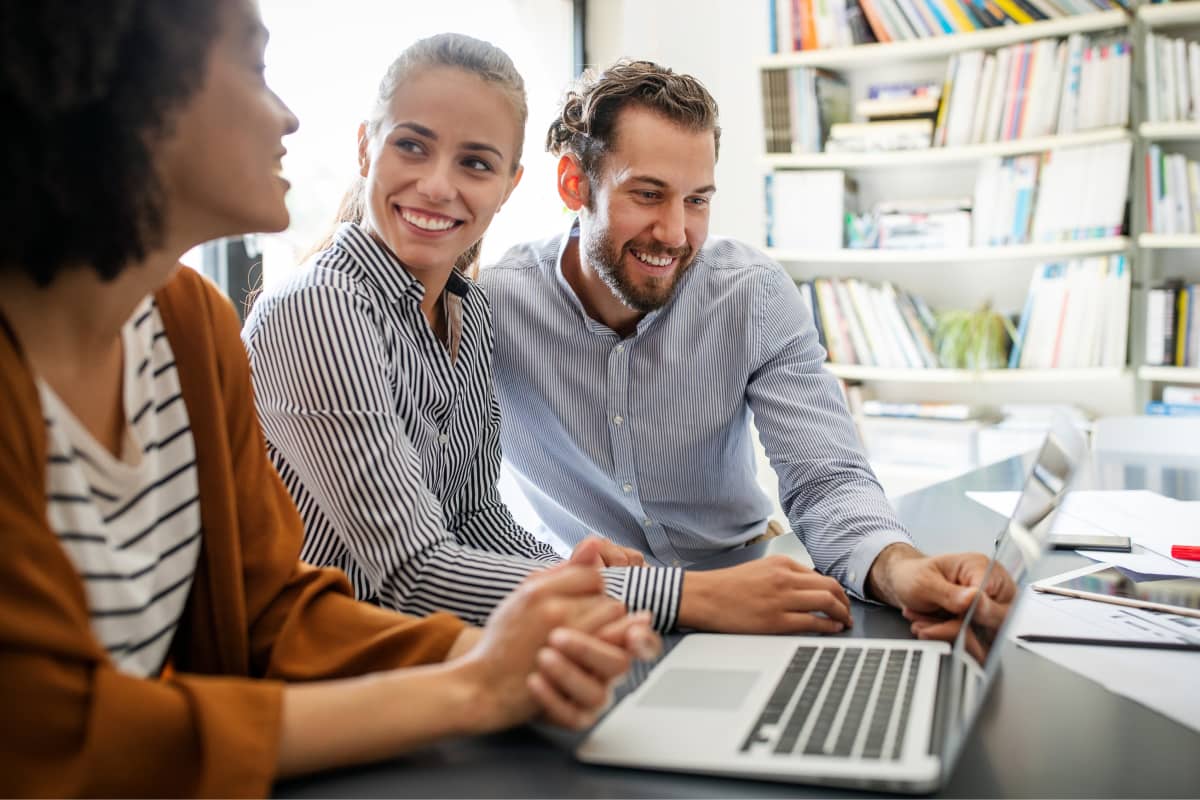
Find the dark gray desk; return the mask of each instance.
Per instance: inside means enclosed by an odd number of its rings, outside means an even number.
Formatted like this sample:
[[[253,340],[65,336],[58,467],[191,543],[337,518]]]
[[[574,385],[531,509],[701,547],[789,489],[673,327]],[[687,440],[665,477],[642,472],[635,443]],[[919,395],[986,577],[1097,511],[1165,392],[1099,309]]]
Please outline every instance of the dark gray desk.
[[[1006,643],[1001,673],[942,797],[1200,797],[1200,735],[1033,654]],[[851,794],[824,788],[590,766],[577,763],[570,752],[578,737],[536,726],[491,736],[450,742],[380,765],[320,775],[279,785],[276,792],[283,797],[808,797]],[[963,496],[964,491],[1017,489],[1023,478],[1026,459],[1014,458],[903,497],[897,504],[899,515],[921,547],[930,553],[989,548],[1002,520]],[[1085,483],[1096,488],[1150,488],[1181,499],[1200,499],[1200,461],[1170,465],[1156,459],[1116,456],[1099,460],[1090,467]],[[908,637],[907,623],[893,610],[855,603],[855,629],[847,636]],[[1086,562],[1073,554],[1052,554],[1039,566],[1039,577],[1069,570]],[[1197,691],[1197,682],[1180,677],[1180,691]]]

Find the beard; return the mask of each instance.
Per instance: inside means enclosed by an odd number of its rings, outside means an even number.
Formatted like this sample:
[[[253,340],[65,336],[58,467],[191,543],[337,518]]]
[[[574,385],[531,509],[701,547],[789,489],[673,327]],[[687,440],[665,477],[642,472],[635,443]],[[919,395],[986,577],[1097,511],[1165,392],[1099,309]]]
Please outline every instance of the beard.
[[[618,248],[612,241],[607,229],[595,232],[588,240],[585,250],[587,262],[607,286],[616,298],[629,308],[641,313],[648,313],[661,308],[672,298],[682,277],[695,261],[692,247],[667,248],[655,243],[631,246],[638,252],[648,256],[677,258],[679,263],[673,273],[662,278],[645,276],[641,283],[635,282],[624,260],[625,253],[632,249],[630,245]]]

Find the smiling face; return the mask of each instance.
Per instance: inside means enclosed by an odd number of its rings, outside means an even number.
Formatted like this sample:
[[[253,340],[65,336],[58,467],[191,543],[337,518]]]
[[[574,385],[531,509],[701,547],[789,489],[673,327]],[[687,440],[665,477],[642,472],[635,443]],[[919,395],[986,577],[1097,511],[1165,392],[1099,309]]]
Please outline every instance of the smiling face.
[[[298,120],[265,83],[263,62],[267,36],[254,3],[244,0],[231,0],[222,4],[221,31],[211,50],[203,85],[181,110],[157,156],[169,217],[169,226],[177,238],[200,241],[236,234],[285,229],[290,218],[283,199],[290,184],[281,176],[281,160],[286,151],[280,139],[298,129]]]
[[[583,175],[575,176],[586,183],[586,197],[582,197],[580,243],[583,278],[601,281],[622,305],[644,314],[666,305],[707,237],[716,159],[714,136],[711,130],[687,130],[650,109],[632,106],[621,111],[616,122],[614,144],[601,163],[599,175],[589,181]]]
[[[521,169],[514,164],[522,132],[517,112],[504,90],[465,70],[453,67],[428,67],[405,79],[398,87],[377,130],[360,127],[359,146],[360,170],[365,179],[366,205],[364,223],[419,278],[423,272],[442,272],[452,267],[456,259],[482,237],[492,219],[520,179]]]

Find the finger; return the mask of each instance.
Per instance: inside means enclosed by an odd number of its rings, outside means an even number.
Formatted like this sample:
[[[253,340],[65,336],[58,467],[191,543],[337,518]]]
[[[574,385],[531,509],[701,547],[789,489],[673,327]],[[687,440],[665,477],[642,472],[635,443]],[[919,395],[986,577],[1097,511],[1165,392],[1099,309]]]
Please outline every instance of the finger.
[[[813,572],[809,571],[805,575],[804,583],[807,584],[802,588],[809,589],[820,589],[828,592],[838,599],[840,603],[844,605],[848,611],[850,607],[850,600],[843,587],[836,579]]]
[[[630,566],[641,567],[647,566],[643,552],[630,548],[623,548],[629,560],[628,562]]]
[[[620,647],[571,629],[559,628],[551,632],[549,639],[550,646],[570,662],[607,683],[622,677],[628,670],[631,664],[631,657]]]
[[[570,598],[567,602],[563,622],[565,626],[589,633],[593,633],[618,620],[626,615],[626,610],[623,604],[611,598],[605,597],[584,597],[582,598]]]
[[[571,596],[600,595],[604,589],[603,575],[593,567],[580,566],[564,563],[532,574],[525,582],[534,593],[546,596]]]
[[[661,651],[661,640],[651,627],[651,614],[647,611],[638,611],[606,625],[593,634],[601,640],[620,647],[641,660],[648,661],[656,659]]]
[[[925,613],[917,611],[911,608],[906,607],[902,609],[902,615],[911,622],[916,622],[935,623],[944,621],[952,617],[943,612]]]
[[[995,630],[1001,626],[1007,616],[1010,607],[1008,603],[997,602],[985,593],[981,593],[974,615],[973,621],[984,627]]]
[[[807,633],[830,634],[842,632],[846,627],[842,622],[817,615],[804,613],[786,613],[781,624],[776,632],[783,633]]]
[[[813,612],[820,611],[832,619],[839,621],[848,627],[853,625],[853,620],[849,607],[841,602],[839,598],[827,591],[821,590],[806,590],[791,593],[788,598],[788,611]]]
[[[538,673],[531,673],[526,680],[526,685],[534,699],[540,706],[546,721],[571,730],[581,730],[591,725],[595,719],[595,714],[576,707],[566,698],[561,695]]]
[[[568,563],[580,566],[593,566],[597,567],[604,566],[605,562],[602,552],[604,541],[595,537],[587,537],[576,546],[569,559]]]
[[[942,576],[940,572],[936,572],[929,576],[929,580],[920,584],[915,596],[907,598],[909,604],[930,610],[940,609],[953,615],[962,615],[967,611],[977,591],[976,585],[965,586],[951,582]]]
[[[630,566],[628,551],[624,548],[607,541],[600,550],[605,566],[616,567]]]
[[[934,623],[927,624],[915,623],[912,627],[912,632],[920,639],[951,641],[957,636],[962,623],[961,619],[956,618]]]
[[[544,647],[537,654],[537,671],[559,694],[567,699],[575,706],[584,710],[599,710],[607,703],[609,695],[609,680],[599,675],[593,674],[566,657],[554,647]]]

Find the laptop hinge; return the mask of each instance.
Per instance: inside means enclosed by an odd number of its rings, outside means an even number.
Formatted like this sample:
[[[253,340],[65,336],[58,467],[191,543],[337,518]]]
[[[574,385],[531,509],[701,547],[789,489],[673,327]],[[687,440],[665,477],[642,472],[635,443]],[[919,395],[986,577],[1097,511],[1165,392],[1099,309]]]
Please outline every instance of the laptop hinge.
[[[952,705],[950,696],[953,683],[951,671],[954,663],[952,653],[947,653],[940,656],[936,696],[928,750],[931,755],[943,756],[944,752],[947,717]]]

